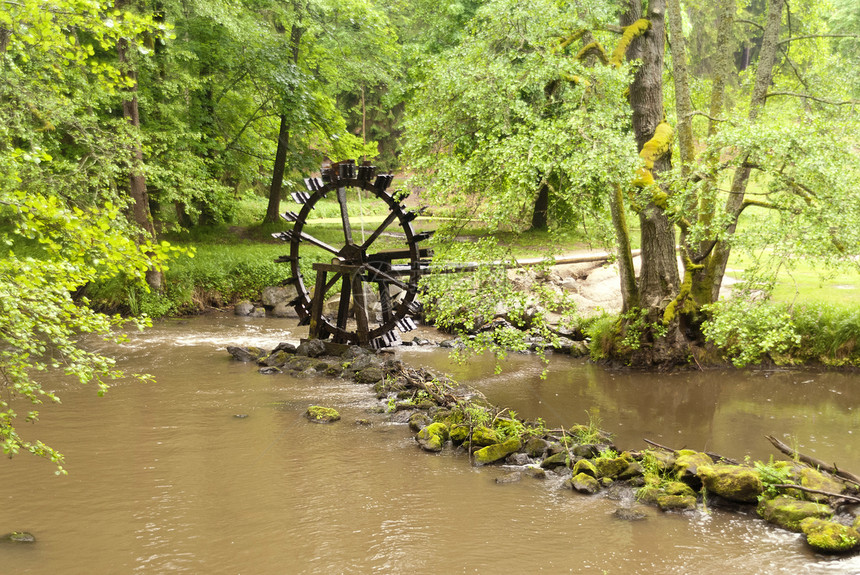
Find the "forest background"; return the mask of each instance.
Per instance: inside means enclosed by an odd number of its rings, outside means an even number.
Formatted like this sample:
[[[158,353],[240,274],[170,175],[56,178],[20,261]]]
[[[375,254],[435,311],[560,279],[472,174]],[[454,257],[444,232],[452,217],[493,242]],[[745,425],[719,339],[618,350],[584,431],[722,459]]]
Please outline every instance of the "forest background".
[[[739,364],[769,360],[854,365],[860,363],[860,305],[849,289],[817,300],[806,295],[825,279],[856,286],[860,233],[860,124],[860,6],[850,0],[617,1],[454,1],[182,1],[0,0],[0,277],[0,373],[5,394],[0,400],[0,434],[5,454],[28,451],[60,461],[51,448],[18,436],[13,399],[56,400],[40,381],[57,368],[102,390],[118,375],[112,359],[79,346],[81,333],[120,338],[120,327],[144,327],[150,318],[228,304],[283,280],[284,269],[271,261],[283,250],[265,239],[282,228],[280,204],[328,159],[366,158],[408,178],[399,182],[451,221],[436,235],[437,258],[463,258],[452,231],[464,229],[486,238],[468,250],[498,260],[499,240],[511,255],[605,245],[614,251],[620,271],[624,313],[570,320],[592,340],[592,355],[644,366],[692,361],[692,349],[709,346]],[[440,324],[466,326],[485,310],[464,308],[462,301],[480,287],[512,308],[529,306],[529,299],[505,286],[506,274],[490,271],[428,284],[425,289],[458,293],[433,309]],[[745,269],[744,282],[730,301],[716,299],[730,258]],[[551,336],[543,322],[534,320],[519,339],[490,335],[476,345],[517,347],[533,335]],[[631,247],[642,248],[642,271],[633,270]]]

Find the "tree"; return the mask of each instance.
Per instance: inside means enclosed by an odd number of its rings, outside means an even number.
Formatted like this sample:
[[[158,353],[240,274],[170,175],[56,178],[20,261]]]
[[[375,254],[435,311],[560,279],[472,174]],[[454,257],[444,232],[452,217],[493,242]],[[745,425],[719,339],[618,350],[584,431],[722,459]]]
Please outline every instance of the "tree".
[[[4,255],[0,263],[0,438],[4,453],[11,456],[23,450],[53,460],[62,474],[62,455],[42,442],[25,438],[16,429],[17,410],[28,403],[36,406],[44,400],[58,401],[56,395],[42,386],[43,379],[62,373],[83,383],[94,382],[103,394],[109,380],[123,375],[110,357],[87,350],[81,340],[86,336],[116,339],[118,326],[144,324],[94,312],[81,294],[87,283],[125,275],[143,285],[147,270],[161,268],[171,247],[135,241],[140,230],[125,217],[129,196],[117,190],[116,182],[133,166],[128,151],[133,140],[126,120],[98,115],[99,106],[119,108],[122,88],[128,85],[116,63],[116,46],[124,37],[135,50],[144,34],[164,34],[165,26],[96,2],[50,3],[27,0],[8,4],[0,16],[0,221],[0,241]],[[28,422],[38,419],[38,410],[30,408],[24,416]]]
[[[708,70],[714,75],[689,83],[681,7],[676,1],[622,2],[619,28],[593,18],[596,8],[577,4],[576,13],[593,15],[587,24],[598,40],[616,45],[611,57],[597,41],[586,44],[577,56],[576,76],[588,78],[591,91],[561,93],[559,113],[571,125],[589,125],[577,135],[611,141],[629,137],[624,123],[604,121],[623,108],[617,100],[595,102],[591,96],[609,80],[591,81],[605,68],[617,68],[625,79],[627,59],[635,71],[628,93],[631,133],[641,160],[634,178],[621,161],[593,164],[593,150],[573,144],[573,138],[544,141],[534,110],[536,86],[529,83],[540,69],[536,37],[529,33],[534,23],[556,42],[584,38],[582,26],[543,21],[546,14],[558,14],[544,8],[517,21],[510,7],[499,1],[478,12],[472,39],[442,57],[422,96],[411,145],[417,166],[424,170],[440,201],[454,194],[493,203],[501,219],[522,214],[523,198],[535,198],[537,174],[561,173],[544,158],[569,154],[567,165],[586,165],[590,170],[565,179],[564,195],[608,206],[616,236],[626,317],[620,325],[615,353],[631,362],[647,364],[687,360],[690,344],[702,341],[703,310],[713,309],[732,248],[771,254],[780,266],[805,253],[830,262],[849,261],[860,249],[857,239],[857,198],[848,185],[860,167],[855,147],[858,121],[849,87],[841,94],[821,95],[825,86],[844,86],[832,76],[848,69],[829,40],[848,36],[831,34],[820,8],[810,2],[785,14],[783,1],[771,0],[759,20],[735,21],[736,3],[723,1]],[[751,25],[759,39],[740,67],[719,54],[732,55],[737,24]],[[642,268],[638,278],[633,270],[626,211],[636,212],[641,228]],[[671,82],[664,83],[664,14],[669,14],[673,53]],[[740,217],[755,210],[770,210],[776,215],[757,216],[756,227],[738,235]],[[597,189],[584,196],[571,191],[588,179],[597,178]],[[680,232],[683,279],[676,263],[676,227]],[[513,165],[531,177],[510,178],[507,168]],[[521,129],[528,135],[528,146],[517,141]],[[767,288],[767,281],[753,279],[749,285]],[[757,188],[754,198],[747,194],[752,178]],[[555,80],[568,78],[568,72],[556,70]],[[609,37],[605,30],[618,30],[621,39]],[[679,157],[673,151],[676,129],[677,125]],[[784,34],[788,20],[793,23],[792,36]],[[592,69],[585,66],[588,55],[597,63]],[[815,43],[815,49],[802,49],[804,42]],[[779,108],[765,105],[779,97]],[[707,125],[693,123],[700,118],[710,119]],[[754,75],[742,71],[751,64]],[[510,161],[527,157],[521,165]]]

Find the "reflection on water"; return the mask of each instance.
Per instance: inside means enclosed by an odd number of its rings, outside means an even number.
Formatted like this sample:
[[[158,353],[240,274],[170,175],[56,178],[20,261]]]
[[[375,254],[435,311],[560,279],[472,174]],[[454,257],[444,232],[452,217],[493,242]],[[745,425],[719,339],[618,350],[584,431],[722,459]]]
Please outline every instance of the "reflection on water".
[[[250,366],[231,361],[222,348],[236,342],[271,347],[280,340],[295,340],[300,331],[289,322],[210,317],[161,324],[121,348],[125,367],[156,374],[157,384],[121,383],[101,399],[90,389],[62,389],[63,406],[48,406],[34,432],[67,455],[70,477],[57,478],[48,463],[21,456],[0,464],[0,532],[29,529],[39,540],[32,546],[0,545],[1,573],[511,573],[526,572],[623,573],[787,573],[860,573],[859,558],[827,558],[808,552],[798,535],[771,528],[757,519],[722,514],[669,515],[651,509],[647,521],[628,523],[613,518],[616,503],[606,498],[578,496],[552,481],[497,485],[493,481],[507,470],[497,467],[477,469],[456,453],[429,455],[418,450],[405,427],[387,424],[382,416],[367,413],[377,403],[366,387],[339,380],[260,375]],[[643,435],[671,446],[704,448],[734,456],[766,457],[770,451],[760,438],[764,433],[795,437],[804,450],[858,470],[860,461],[855,442],[845,443],[846,431],[857,428],[858,376],[810,374],[716,373],[669,375],[610,374],[587,364],[553,357],[548,379],[539,379],[541,367],[532,356],[513,356],[504,375],[494,377],[491,362],[473,361],[465,367],[453,366],[441,352],[403,350],[408,360],[437,366],[481,387],[494,402],[510,406],[526,417],[542,417],[553,425],[585,420],[586,410],[602,418],[604,428],[618,432],[618,444],[640,446]],[[311,402],[339,408],[343,421],[331,426],[311,425],[301,415]],[[354,425],[358,418],[371,418],[372,427]]]

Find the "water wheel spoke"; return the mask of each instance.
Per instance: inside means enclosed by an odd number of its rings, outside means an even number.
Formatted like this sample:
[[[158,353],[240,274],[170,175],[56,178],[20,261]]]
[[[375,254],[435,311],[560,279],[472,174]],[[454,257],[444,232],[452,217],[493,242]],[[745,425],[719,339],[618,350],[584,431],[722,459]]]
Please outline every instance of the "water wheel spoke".
[[[342,274],[337,274],[337,276],[343,278],[338,309],[338,314],[336,322],[337,326],[340,330],[344,330],[347,325],[347,321],[349,310],[351,294],[351,282],[349,277]]]
[[[371,265],[367,265],[368,270],[375,276],[382,279],[382,281],[378,280],[378,283],[387,283],[396,285],[405,291],[410,291],[411,287],[409,284],[399,280],[378,268]]]
[[[345,243],[350,245],[352,242],[352,232],[349,218],[347,202],[346,191],[346,187],[339,187],[337,190],[337,199],[340,207],[341,219],[344,233]]]
[[[374,231],[364,242],[361,246],[361,250],[367,250],[370,246],[385,230],[397,217],[397,212],[392,211],[382,223]]]
[[[303,231],[300,234],[301,239],[333,254],[334,255],[339,255],[340,250],[322,241]]]

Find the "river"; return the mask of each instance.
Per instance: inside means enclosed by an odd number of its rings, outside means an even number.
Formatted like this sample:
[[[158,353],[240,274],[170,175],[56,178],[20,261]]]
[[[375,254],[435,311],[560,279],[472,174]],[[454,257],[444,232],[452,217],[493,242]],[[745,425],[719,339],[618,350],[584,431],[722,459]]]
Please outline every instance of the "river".
[[[115,350],[123,368],[153,373],[157,383],[119,382],[101,399],[94,389],[53,381],[63,405],[44,406],[40,423],[22,428],[66,454],[68,477],[55,477],[51,463],[24,455],[0,462],[0,533],[23,529],[37,536],[36,544],[0,544],[0,574],[224,573],[229,574],[354,573],[816,573],[860,574],[860,557],[827,557],[811,553],[799,535],[772,528],[761,520],[714,510],[690,514],[665,514],[651,508],[645,521],[625,522],[612,516],[618,503],[604,496],[579,496],[552,480],[499,485],[494,480],[509,470],[496,466],[475,469],[464,456],[448,451],[432,455],[419,450],[405,426],[387,423],[368,387],[341,380],[258,374],[253,366],[233,361],[224,350],[229,343],[273,347],[279,341],[296,341],[303,331],[287,320],[242,319],[225,314],[162,322]],[[408,362],[444,371],[483,390],[492,402],[514,409],[523,418],[543,417],[549,425],[570,425],[597,417],[622,448],[644,448],[643,437],[677,448],[705,449],[731,457],[765,459],[775,452],[762,436],[773,433],[805,452],[857,472],[860,468],[860,376],[816,372],[736,371],[671,374],[611,373],[581,360],[552,356],[546,379],[541,379],[542,364],[534,356],[512,355],[498,376],[489,357],[456,364],[440,349],[404,348],[397,353]],[[330,426],[310,424],[302,415],[311,403],[336,407],[344,419]]]

